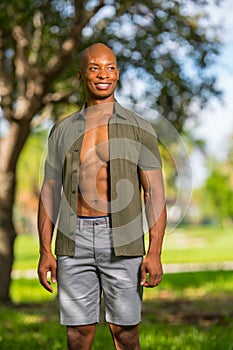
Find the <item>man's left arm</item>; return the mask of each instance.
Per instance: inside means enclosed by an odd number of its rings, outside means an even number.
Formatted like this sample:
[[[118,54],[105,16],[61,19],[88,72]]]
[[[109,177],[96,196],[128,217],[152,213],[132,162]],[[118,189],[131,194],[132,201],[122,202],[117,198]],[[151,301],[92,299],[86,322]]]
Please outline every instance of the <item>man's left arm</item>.
[[[149,229],[149,245],[147,253],[143,260],[141,268],[141,285],[148,287],[155,287],[162,281],[163,272],[161,260],[162,244],[166,226],[166,209],[162,170],[139,170],[140,182],[144,191],[145,210]]]

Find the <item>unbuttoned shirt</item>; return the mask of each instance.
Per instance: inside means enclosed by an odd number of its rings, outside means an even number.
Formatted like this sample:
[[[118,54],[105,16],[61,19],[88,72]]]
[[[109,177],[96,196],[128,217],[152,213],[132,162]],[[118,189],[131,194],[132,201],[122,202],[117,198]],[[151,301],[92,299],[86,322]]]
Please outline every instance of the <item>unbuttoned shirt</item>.
[[[113,112],[108,122],[109,162],[110,209],[109,213],[112,231],[114,252],[116,256],[139,256],[144,254],[143,209],[142,203],[141,188],[138,172],[139,169],[148,170],[161,170],[161,162],[156,135],[152,125],[132,111],[123,107],[115,101]],[[82,109],[55,124],[50,133],[48,141],[48,152],[45,164],[45,178],[61,181],[61,198],[57,228],[55,251],[57,255],[75,256],[75,240],[78,199],[81,148],[86,125],[84,113],[84,109]]]

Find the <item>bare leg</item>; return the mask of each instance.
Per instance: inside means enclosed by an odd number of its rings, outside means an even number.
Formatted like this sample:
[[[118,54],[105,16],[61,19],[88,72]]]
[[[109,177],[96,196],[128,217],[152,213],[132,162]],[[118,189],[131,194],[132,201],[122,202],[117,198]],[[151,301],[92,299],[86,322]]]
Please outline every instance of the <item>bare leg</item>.
[[[79,326],[67,326],[67,340],[68,350],[90,350],[94,339],[95,331],[95,324],[91,325]]]
[[[110,328],[114,342],[116,349],[117,350],[141,350],[140,344],[139,341],[139,336],[138,325],[130,326],[122,326],[111,324],[110,323]]]

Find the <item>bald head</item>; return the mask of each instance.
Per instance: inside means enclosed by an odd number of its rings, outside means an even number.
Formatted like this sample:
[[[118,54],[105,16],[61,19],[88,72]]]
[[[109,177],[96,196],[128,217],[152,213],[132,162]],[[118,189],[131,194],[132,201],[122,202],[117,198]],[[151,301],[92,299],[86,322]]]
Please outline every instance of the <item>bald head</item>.
[[[86,95],[87,102],[88,106],[96,104],[110,102],[114,102],[114,93],[117,83],[119,76],[119,71],[117,67],[117,62],[116,57],[113,51],[107,46],[101,43],[97,43],[90,46],[83,51],[80,58],[80,69],[78,72],[79,80],[84,84]]]
[[[117,63],[116,57],[112,49],[110,49],[107,45],[100,43],[96,43],[92,45],[83,50],[80,57],[80,64],[81,70],[85,68],[87,63],[88,62],[93,58],[105,55],[109,60],[110,58],[113,62]]]

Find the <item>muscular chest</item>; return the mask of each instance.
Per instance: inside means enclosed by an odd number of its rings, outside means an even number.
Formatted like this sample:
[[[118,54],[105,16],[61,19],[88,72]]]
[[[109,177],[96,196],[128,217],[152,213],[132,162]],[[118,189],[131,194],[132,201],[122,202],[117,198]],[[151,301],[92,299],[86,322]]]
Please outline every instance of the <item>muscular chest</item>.
[[[108,125],[106,122],[106,124],[98,126],[94,126],[88,125],[83,138],[83,140],[81,150],[80,159],[80,163],[84,163],[99,160],[103,162],[107,162],[109,159],[109,153],[108,130]]]

